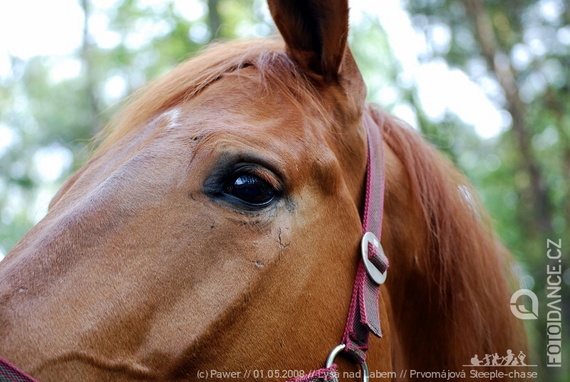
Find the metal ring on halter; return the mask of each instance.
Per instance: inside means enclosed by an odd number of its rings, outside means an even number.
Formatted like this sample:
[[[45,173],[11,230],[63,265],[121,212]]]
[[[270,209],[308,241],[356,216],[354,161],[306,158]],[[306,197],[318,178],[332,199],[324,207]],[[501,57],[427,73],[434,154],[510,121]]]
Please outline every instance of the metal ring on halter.
[[[345,344],[341,344],[337,346],[332,350],[327,358],[325,367],[327,368],[331,367],[334,362],[334,360],[338,354],[344,350],[346,346]],[[362,381],[365,382],[369,382],[369,370],[367,365],[365,361],[359,365],[361,366],[360,367],[362,372]]]
[[[376,250],[383,254],[384,252],[379,240],[372,232],[366,232],[363,236],[361,242],[361,249],[362,259],[368,274],[373,281],[377,284],[380,285],[384,283],[386,279],[387,275],[387,271],[382,272],[369,260],[368,255],[369,250],[368,245],[371,244],[376,248]]]

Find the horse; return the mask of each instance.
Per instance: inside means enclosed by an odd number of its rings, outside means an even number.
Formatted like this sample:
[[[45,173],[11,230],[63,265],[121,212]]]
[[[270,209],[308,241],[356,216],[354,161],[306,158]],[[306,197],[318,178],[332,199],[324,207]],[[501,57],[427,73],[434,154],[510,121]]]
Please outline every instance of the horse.
[[[509,309],[510,290],[517,282],[509,271],[512,258],[494,234],[489,220],[467,179],[416,131],[366,100],[366,87],[348,45],[348,1],[269,1],[270,10],[281,36],[216,44],[133,95],[126,107],[113,119],[87,163],[69,179],[55,195],[44,218],[26,234],[0,264],[0,356],[40,381],[195,381],[200,379],[274,381],[297,378],[323,366],[326,356],[340,343],[351,302],[352,288],[359,265],[368,165],[367,135],[379,134],[384,175],[381,243],[391,266],[377,298],[381,337],[370,336],[365,360],[371,373],[383,373],[390,380],[422,380],[421,372],[461,372],[474,354],[526,350],[524,333]],[[359,380],[360,368],[350,357],[341,355],[335,358],[340,380]]]

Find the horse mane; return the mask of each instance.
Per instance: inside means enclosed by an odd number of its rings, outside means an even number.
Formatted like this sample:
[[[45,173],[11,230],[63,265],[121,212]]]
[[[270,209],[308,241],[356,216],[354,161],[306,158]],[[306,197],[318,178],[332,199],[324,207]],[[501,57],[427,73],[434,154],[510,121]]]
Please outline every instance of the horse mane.
[[[510,265],[512,260],[510,254],[497,238],[492,229],[491,221],[469,182],[454,165],[416,132],[375,107],[370,107],[370,112],[377,125],[381,128],[386,143],[403,165],[408,177],[409,194],[420,210],[422,230],[425,234],[420,247],[422,252],[419,260],[426,271],[426,279],[416,281],[419,295],[424,288],[427,298],[424,307],[415,312],[415,322],[409,324],[421,327],[418,332],[426,336],[426,352],[420,350],[420,340],[417,336],[406,352],[429,358],[431,353],[436,361],[435,365],[457,368],[467,363],[476,352],[480,355],[504,352],[509,349],[526,351],[526,340],[520,326],[509,310],[510,285],[514,280]],[[394,182],[387,182],[386,188],[402,186]],[[401,302],[393,301],[391,305],[396,309]],[[419,326],[417,321],[422,315],[424,319]]]
[[[279,38],[262,38],[212,44],[195,57],[184,62],[168,73],[136,91],[126,99],[125,105],[120,111],[95,138],[94,142],[97,147],[96,153],[103,151],[133,130],[137,129],[156,115],[189,100],[225,74],[235,72],[243,73],[242,69],[252,66],[256,67],[259,83],[267,90],[274,89],[286,97],[294,104],[300,106],[308,102],[315,103],[318,98],[318,94],[309,81],[285,52],[284,42]],[[323,109],[315,104],[317,111]]]

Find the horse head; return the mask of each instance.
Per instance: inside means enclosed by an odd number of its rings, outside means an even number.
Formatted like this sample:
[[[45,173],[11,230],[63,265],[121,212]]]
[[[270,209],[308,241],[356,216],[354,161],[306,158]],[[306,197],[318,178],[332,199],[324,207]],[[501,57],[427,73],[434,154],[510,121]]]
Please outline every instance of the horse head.
[[[242,373],[232,376],[250,380],[280,380],[279,374],[243,375],[244,370],[315,370],[342,336],[356,270],[361,236],[367,157],[365,117],[384,134],[386,181],[385,221],[382,241],[392,265],[388,284],[382,287],[379,310],[384,338],[371,338],[368,364],[376,370],[390,371],[407,367],[453,368],[481,349],[503,352],[503,343],[513,344],[517,335],[509,316],[491,300],[508,295],[497,244],[458,187],[466,181],[415,133],[398,125],[391,117],[365,104],[365,86],[347,44],[348,10],[347,1],[268,1],[281,38],[216,45],[140,91],[114,121],[93,157],[55,194],[47,214],[0,263],[0,355],[42,381],[87,380],[197,380],[203,370]],[[349,362],[340,361],[346,370],[359,370]],[[467,341],[461,334],[467,330],[476,333]]]

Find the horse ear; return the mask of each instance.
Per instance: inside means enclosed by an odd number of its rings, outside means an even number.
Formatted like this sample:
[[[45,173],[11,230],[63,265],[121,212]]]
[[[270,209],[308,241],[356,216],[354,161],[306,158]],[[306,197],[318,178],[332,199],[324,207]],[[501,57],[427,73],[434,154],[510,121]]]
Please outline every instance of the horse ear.
[[[287,48],[287,54],[310,74],[321,76],[328,83],[337,82],[345,54],[347,42],[349,9],[347,0],[268,0],[269,8],[275,23],[285,41]]]

